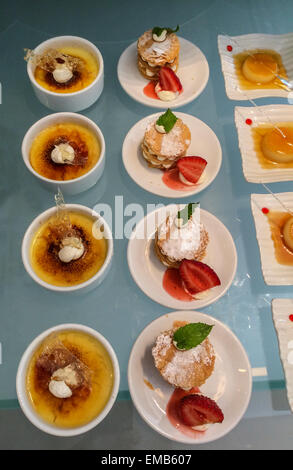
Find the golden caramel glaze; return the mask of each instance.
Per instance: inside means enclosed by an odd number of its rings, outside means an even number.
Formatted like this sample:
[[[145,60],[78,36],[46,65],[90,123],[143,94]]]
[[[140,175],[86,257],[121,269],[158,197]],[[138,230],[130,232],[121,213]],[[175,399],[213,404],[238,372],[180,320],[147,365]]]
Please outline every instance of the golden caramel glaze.
[[[271,237],[273,241],[274,245],[275,252],[275,256],[278,263],[284,265],[293,265],[293,253],[286,244],[283,233],[284,227],[286,223],[292,216],[289,212],[278,212],[270,211],[267,215],[270,226],[271,232]]]
[[[82,331],[70,330],[65,330],[48,337],[34,353],[28,366],[26,381],[27,394],[36,412],[47,422],[57,427],[72,428],[85,425],[99,415],[106,405],[110,397],[113,388],[114,374],[111,358],[102,344],[93,336]],[[80,376],[87,374],[91,379],[80,381],[76,387],[72,389],[72,396],[68,398],[58,398],[50,393],[48,386],[53,372],[69,364],[80,364]],[[49,355],[46,348],[49,348]]]
[[[40,227],[36,233],[31,244],[30,254],[31,264],[34,271],[42,280],[52,285],[66,287],[73,286],[85,282],[94,276],[101,268],[105,260],[107,253],[107,241],[104,237],[95,238],[92,232],[95,221],[96,220],[87,214],[71,211],[69,215],[72,228],[76,235],[82,241],[84,248],[84,254],[78,259],[65,263],[60,260],[58,256],[61,244],[61,241],[57,231],[53,229],[57,219],[53,216]]]
[[[89,172],[95,166],[99,159],[101,150],[99,141],[95,134],[88,128],[79,124],[69,122],[65,122],[50,126],[39,133],[35,138],[30,149],[30,162],[33,169],[42,176],[51,180],[64,181],[75,179]],[[75,157],[71,164],[57,164],[51,158],[51,153],[58,144],[67,143],[74,149]]]
[[[282,61],[282,56],[273,50],[254,49],[256,50],[251,50],[242,52],[233,56],[236,74],[238,79],[239,85],[242,90],[265,89],[284,88],[284,86],[276,74],[286,79],[288,79],[287,73]]]

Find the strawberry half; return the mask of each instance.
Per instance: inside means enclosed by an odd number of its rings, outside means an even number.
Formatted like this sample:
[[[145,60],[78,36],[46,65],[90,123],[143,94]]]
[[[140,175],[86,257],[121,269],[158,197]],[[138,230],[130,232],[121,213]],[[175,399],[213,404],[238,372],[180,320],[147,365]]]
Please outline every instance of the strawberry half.
[[[180,158],[177,162],[177,167],[179,171],[187,181],[194,184],[198,181],[204,170],[208,162],[204,158],[197,156],[188,156]]]
[[[215,401],[203,395],[192,394],[184,397],[180,400],[179,405],[179,413],[180,417],[184,424],[191,427],[214,423],[219,423],[223,422],[224,418],[223,412],[219,407]]]
[[[179,272],[181,277],[185,288],[192,296],[198,293],[219,285],[221,285],[221,282],[215,271],[206,264],[198,261],[184,259],[180,264],[179,268]]]
[[[179,78],[178,77],[173,71],[171,68],[167,67],[162,67],[159,72],[158,74],[159,84],[161,89],[165,91],[181,92],[183,88]]]

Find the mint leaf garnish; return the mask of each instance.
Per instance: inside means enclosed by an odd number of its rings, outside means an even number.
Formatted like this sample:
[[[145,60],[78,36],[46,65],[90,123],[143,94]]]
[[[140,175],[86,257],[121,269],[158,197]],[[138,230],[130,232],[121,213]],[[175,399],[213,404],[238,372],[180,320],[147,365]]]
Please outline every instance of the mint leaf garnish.
[[[173,342],[176,348],[180,350],[188,350],[197,346],[203,342],[207,337],[211,331],[214,325],[210,325],[203,323],[190,323],[176,330],[173,337]]]
[[[169,108],[165,113],[160,116],[156,122],[157,125],[165,127],[164,128],[166,133],[170,132],[175,124],[177,120],[177,118],[172,112]]]
[[[177,215],[177,219],[181,219],[182,220],[181,224],[184,225],[185,225],[192,216],[195,209],[199,204],[200,203],[189,203],[180,211],[178,211]]]
[[[168,34],[175,33],[179,30],[179,25],[177,25],[176,29],[172,30],[171,28],[163,27],[159,27],[157,26],[152,29],[152,34],[156,34],[159,37],[162,33],[165,29],[166,30]]]

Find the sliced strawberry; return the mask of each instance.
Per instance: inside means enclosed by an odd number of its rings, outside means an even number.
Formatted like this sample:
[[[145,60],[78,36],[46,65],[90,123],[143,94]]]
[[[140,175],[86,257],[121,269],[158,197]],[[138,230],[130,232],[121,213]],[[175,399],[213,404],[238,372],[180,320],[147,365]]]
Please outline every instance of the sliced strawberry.
[[[184,259],[180,264],[179,268],[179,272],[185,287],[188,292],[193,295],[219,285],[221,285],[221,282],[219,278],[212,268],[211,269],[208,265],[198,261]]]
[[[173,71],[171,68],[167,67],[162,67],[159,72],[158,74],[159,82],[161,89],[165,91],[181,92],[183,88],[179,78],[178,77]]]
[[[197,156],[188,156],[180,158],[177,162],[177,167],[185,179],[194,184],[198,181],[204,170],[208,162],[204,158]]]
[[[199,426],[204,424],[217,423],[221,423],[224,419],[223,413],[215,401],[205,396],[196,394],[192,394],[184,397],[180,400],[179,405],[179,414],[181,419],[185,425],[190,426]]]

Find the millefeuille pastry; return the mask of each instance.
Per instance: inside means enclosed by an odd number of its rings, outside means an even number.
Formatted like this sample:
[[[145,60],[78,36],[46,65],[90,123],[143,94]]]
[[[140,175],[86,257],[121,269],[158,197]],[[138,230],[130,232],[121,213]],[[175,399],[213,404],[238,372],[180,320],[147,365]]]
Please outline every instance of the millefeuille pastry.
[[[141,146],[143,156],[146,160],[149,166],[155,168],[164,170],[170,168],[176,164],[177,160],[185,155],[191,141],[191,134],[187,125],[179,118],[177,118],[169,109],[163,114],[157,120],[153,121],[147,126]]]
[[[215,359],[215,353],[212,345],[207,337],[213,326],[202,323],[175,322],[172,329],[160,333],[152,350],[155,366],[166,381],[172,385],[187,390],[189,390],[195,387],[200,387],[211,375],[214,369]]]
[[[157,229],[155,237],[155,251],[160,261],[168,267],[178,268],[182,260],[200,260],[204,257],[206,248],[208,244],[209,237],[207,232],[203,225],[193,214],[196,204],[188,204],[183,210],[173,215],[170,214],[162,224]]]
[[[179,29],[179,25],[175,30],[168,28],[155,27],[151,30],[146,31],[137,41],[137,56],[138,68],[141,74],[146,78],[150,80],[157,80],[160,68],[166,66],[171,68],[175,72],[177,71],[179,60],[180,43],[176,33]]]

